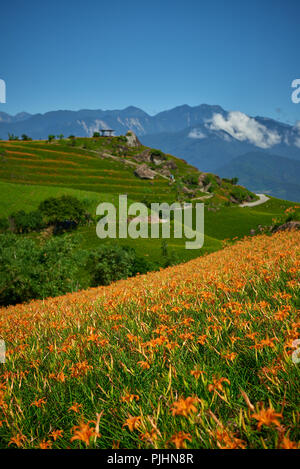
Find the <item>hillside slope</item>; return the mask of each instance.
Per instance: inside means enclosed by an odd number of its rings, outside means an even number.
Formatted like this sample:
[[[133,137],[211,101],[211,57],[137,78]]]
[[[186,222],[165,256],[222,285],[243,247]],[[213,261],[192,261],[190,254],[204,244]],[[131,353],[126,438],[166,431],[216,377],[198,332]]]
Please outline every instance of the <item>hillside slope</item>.
[[[296,447],[299,439],[299,367],[292,361],[293,341],[298,338],[299,318],[297,314],[299,286],[297,279],[300,263],[300,232],[285,233],[249,238],[223,250],[185,264],[111,285],[47,300],[0,310],[0,330],[7,347],[7,362],[0,370],[0,446],[30,448],[173,448],[281,448]]]
[[[168,202],[177,200],[180,195],[185,199],[198,196],[206,196],[208,189],[210,194],[214,195],[222,194],[230,202],[230,193],[233,188],[232,184],[223,182],[213,175],[205,174],[181,159],[144,146],[139,143],[132,146],[124,135],[119,137],[75,138],[47,141],[0,141],[0,180],[6,182],[67,187],[75,189],[112,194],[126,194],[133,199],[141,201],[146,196],[155,196],[157,201],[162,200]],[[137,177],[136,170],[143,165],[149,168],[152,172],[150,177],[143,176]],[[244,189],[245,197],[256,197]],[[203,174],[203,180],[199,179]]]
[[[43,141],[0,141],[0,192],[0,219],[20,210],[30,211],[38,208],[40,202],[50,197],[65,195],[72,195],[83,201],[91,214],[95,215],[97,205],[101,202],[110,202],[118,206],[118,194],[128,194],[128,204],[133,201],[156,202],[188,201],[194,198],[205,203],[205,235],[203,248],[199,250],[185,250],[185,239],[168,239],[168,253],[178,262],[183,262],[200,255],[220,249],[224,239],[235,239],[249,234],[251,230],[259,230],[261,226],[270,226],[275,218],[281,217],[284,211],[293,204],[286,201],[273,199],[260,206],[246,209],[239,208],[237,203],[231,203],[231,196],[243,197],[246,201],[250,194],[247,190],[223,181],[211,174],[204,174],[184,161],[164,153],[162,162],[151,162],[151,149],[143,146],[136,148],[129,147],[123,137],[109,138],[82,138],[57,140],[50,143]],[[117,239],[118,244],[131,246],[142,256],[153,261],[160,267],[162,260],[162,239]],[[77,229],[81,237],[80,246],[85,249],[97,248],[110,240],[98,240],[94,223]],[[137,165],[145,164],[157,173],[153,180],[140,179],[134,173]],[[167,164],[168,170],[175,177],[175,182],[170,181],[164,168]]]
[[[244,188],[232,184],[228,181],[223,181],[215,175],[203,173],[182,160],[141,145],[130,147],[125,136],[109,138],[80,138],[55,140],[50,142],[44,141],[0,141],[0,187],[2,195],[0,202],[0,218],[19,210],[29,211],[38,207],[39,203],[49,197],[70,194],[85,202],[88,210],[94,217],[97,205],[101,202],[111,202],[118,206],[118,194],[127,194],[129,203],[139,201],[148,204],[152,202],[196,201],[205,203],[207,212],[207,220],[211,220],[207,229],[204,246],[201,250],[189,251],[184,248],[185,239],[168,239],[169,251],[175,253],[179,261],[185,261],[200,254],[221,248],[221,241],[226,237],[242,236],[249,233],[251,228],[270,220],[272,215],[258,216],[253,227],[253,218],[239,212],[237,206],[239,201],[255,199],[255,195]],[[161,266],[161,239],[120,239],[118,243],[133,246],[140,255],[148,257]],[[81,246],[88,249],[97,247],[108,240],[99,240],[96,235],[95,223],[77,230],[82,235]],[[153,179],[142,179],[135,174],[136,170],[144,165],[153,172]],[[221,210],[229,213],[230,226],[224,217],[223,227],[214,220]],[[236,212],[230,214],[230,207],[235,207]],[[233,219],[238,219],[240,224],[232,223]]]

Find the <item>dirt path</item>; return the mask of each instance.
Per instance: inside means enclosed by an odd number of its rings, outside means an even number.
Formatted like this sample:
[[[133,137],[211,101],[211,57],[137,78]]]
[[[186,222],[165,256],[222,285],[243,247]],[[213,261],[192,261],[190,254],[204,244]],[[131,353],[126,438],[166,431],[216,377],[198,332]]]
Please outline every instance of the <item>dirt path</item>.
[[[270,199],[264,194],[256,194],[259,198],[259,200],[252,202],[245,202],[241,204],[239,204],[239,207],[252,207],[260,205],[268,201]]]

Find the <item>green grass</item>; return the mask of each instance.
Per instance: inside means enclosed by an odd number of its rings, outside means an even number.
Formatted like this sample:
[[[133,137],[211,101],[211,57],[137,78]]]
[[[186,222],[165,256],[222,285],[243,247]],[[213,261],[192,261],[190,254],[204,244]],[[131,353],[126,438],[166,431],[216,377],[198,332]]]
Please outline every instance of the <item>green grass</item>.
[[[60,144],[47,144],[40,142],[21,143],[17,142],[0,142],[0,157],[1,161],[0,178],[3,182],[8,182],[31,185],[56,186],[115,195],[125,193],[134,200],[140,200],[146,196],[151,196],[154,192],[157,197],[167,201],[173,201],[176,195],[174,186],[169,186],[169,181],[160,176],[152,180],[142,180],[134,175],[134,168],[123,161],[116,161],[110,158],[103,158],[97,153]]]
[[[276,217],[282,215],[285,209],[295,204],[291,202],[271,198],[267,203],[253,208],[227,207],[223,206],[215,212],[205,209],[205,239],[203,248],[199,250],[185,250],[185,239],[171,239],[167,241],[169,252],[175,253],[178,262],[184,262],[201,255],[216,251],[222,247],[222,240],[227,239],[240,238],[249,234],[251,229],[258,229],[259,225],[272,225],[272,220]],[[57,197],[63,195],[72,195],[85,202],[88,210],[94,215],[97,205],[102,201],[110,202],[118,206],[118,196],[111,193],[103,193],[53,186],[32,185],[8,183],[0,181],[1,197],[0,202],[0,217],[5,217],[14,212],[20,210],[30,211],[36,209],[40,202],[50,197]],[[138,254],[150,259],[155,263],[160,264],[161,260],[161,239],[135,239],[101,240],[96,235],[95,225],[80,227],[77,232],[81,237],[81,248],[86,249],[96,248],[105,243],[117,243],[135,248]],[[129,205],[132,200],[128,199]]]
[[[125,164],[124,160],[130,160],[146,147],[138,149],[127,148],[120,160],[116,161],[110,158],[100,158],[101,153],[119,154],[120,143],[117,138],[109,139],[102,138],[96,139],[82,138],[75,141],[76,145],[72,146],[69,140],[56,141],[50,144],[42,141],[26,142],[0,142],[0,157],[1,161],[0,172],[0,218],[5,217],[18,210],[30,211],[36,209],[42,200],[67,194],[72,195],[85,202],[87,208],[94,217],[97,205],[101,202],[111,202],[118,207],[118,194],[127,194],[129,204],[133,201],[142,201],[146,196],[149,200],[172,202],[178,198],[175,185],[170,185],[168,180],[158,176],[153,181],[141,180],[134,175],[134,167]],[[249,234],[251,229],[258,229],[259,225],[271,225],[273,219],[283,214],[285,209],[293,205],[293,203],[273,198],[263,205],[251,208],[240,208],[234,205],[228,206],[224,203],[224,196],[232,187],[227,182],[214,197],[205,201],[205,239],[203,248],[199,250],[186,250],[184,244],[186,240],[168,239],[168,252],[174,252],[180,262],[220,249],[224,239],[240,238]],[[117,240],[120,245],[128,245],[135,248],[140,255],[150,258],[154,262],[161,266],[161,240],[153,239],[133,239]],[[116,242],[109,240],[101,240],[96,236],[95,225],[80,227],[78,232],[81,236],[81,247],[85,249],[95,248],[106,242]],[[167,158],[176,162],[177,170],[173,171],[177,179],[192,174],[198,174],[197,170],[180,159],[167,155]],[[209,211],[207,207],[215,207],[217,211]],[[218,186],[214,180],[214,187]]]
[[[0,181],[0,191],[1,195],[0,202],[0,217],[6,217],[19,210],[24,210],[27,212],[37,209],[38,205],[44,200],[51,197],[59,197],[63,195],[70,195],[75,197],[86,204],[86,206],[90,211],[94,213],[98,204],[103,201],[115,203],[117,202],[118,198],[112,194],[107,194],[89,191],[82,191],[77,189],[73,189],[65,187],[49,186],[20,184],[10,183]]]

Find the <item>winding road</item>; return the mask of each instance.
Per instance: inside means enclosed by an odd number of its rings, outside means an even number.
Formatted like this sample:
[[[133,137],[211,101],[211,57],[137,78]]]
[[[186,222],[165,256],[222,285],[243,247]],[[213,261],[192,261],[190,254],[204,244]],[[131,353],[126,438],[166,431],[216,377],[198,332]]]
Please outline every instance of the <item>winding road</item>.
[[[239,204],[239,207],[252,207],[260,205],[268,201],[270,198],[268,197],[264,194],[256,194],[259,198],[259,200],[252,202],[245,202],[241,204]]]

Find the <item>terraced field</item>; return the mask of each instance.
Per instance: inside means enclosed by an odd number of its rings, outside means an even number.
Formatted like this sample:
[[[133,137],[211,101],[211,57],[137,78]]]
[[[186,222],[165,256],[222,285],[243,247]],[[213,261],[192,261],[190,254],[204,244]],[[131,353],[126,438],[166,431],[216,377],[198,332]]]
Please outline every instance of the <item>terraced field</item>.
[[[37,141],[27,142],[1,141],[0,146],[0,177],[1,181],[23,184],[65,187],[87,191],[111,194],[127,194],[134,200],[141,200],[145,197],[155,193],[156,197],[162,198],[167,201],[175,200],[176,195],[174,187],[170,186],[168,180],[162,177],[157,177],[152,181],[139,179],[134,174],[134,168],[122,161],[116,161],[110,158],[103,158],[91,150],[78,149],[70,146],[57,143],[49,144]]]

